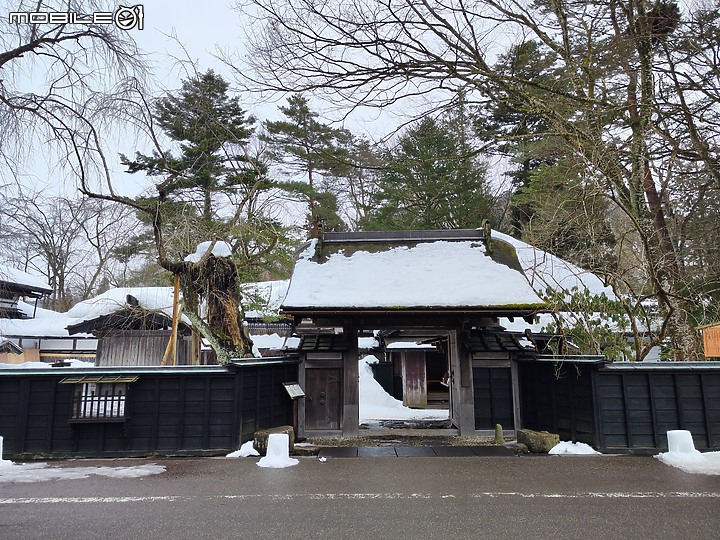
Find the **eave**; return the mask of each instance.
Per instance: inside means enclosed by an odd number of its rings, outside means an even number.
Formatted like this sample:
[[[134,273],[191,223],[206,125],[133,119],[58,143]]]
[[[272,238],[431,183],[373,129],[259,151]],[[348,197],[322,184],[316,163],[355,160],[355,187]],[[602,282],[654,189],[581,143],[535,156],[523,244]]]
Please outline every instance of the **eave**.
[[[551,311],[546,305],[529,305],[527,306],[466,307],[435,307],[393,308],[381,307],[373,308],[341,307],[326,308],[310,307],[282,307],[280,313],[293,316],[297,325],[304,318],[312,319],[318,324],[341,325],[345,324],[378,329],[388,327],[435,327],[456,328],[460,322],[467,322],[482,319],[502,317],[523,317],[530,323],[536,314]]]

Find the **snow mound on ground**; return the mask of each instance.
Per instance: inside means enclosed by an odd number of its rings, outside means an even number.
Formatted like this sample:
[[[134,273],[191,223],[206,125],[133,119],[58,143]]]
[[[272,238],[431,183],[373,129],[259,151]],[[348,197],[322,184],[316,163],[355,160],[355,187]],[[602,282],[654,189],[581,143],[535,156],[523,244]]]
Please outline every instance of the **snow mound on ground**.
[[[359,361],[359,414],[361,423],[373,420],[446,420],[448,416],[448,410],[414,409],[404,406],[402,402],[390,396],[374,378],[370,364],[378,362],[376,357],[369,355]]]
[[[597,455],[602,453],[595,450],[590,446],[584,443],[579,442],[577,443],[563,441],[553,447],[548,453],[555,455]]]
[[[232,458],[256,456],[261,455],[256,451],[253,445],[255,443],[251,440],[241,445],[240,449],[230,453],[225,457]]]
[[[85,479],[92,475],[116,478],[138,478],[165,472],[165,467],[161,465],[149,464],[126,467],[52,467],[45,463],[16,464],[11,462],[4,462],[0,468],[0,482],[8,482],[27,483],[53,480],[76,479]]]
[[[267,454],[258,461],[257,465],[266,468],[285,468],[299,464],[299,459],[289,458],[289,435],[286,433],[279,434],[275,433],[269,435],[268,439]]]
[[[680,469],[685,472],[693,474],[720,475],[720,452],[712,452],[702,453],[695,450],[692,452],[681,452],[671,451],[654,456],[662,462],[666,464]]]

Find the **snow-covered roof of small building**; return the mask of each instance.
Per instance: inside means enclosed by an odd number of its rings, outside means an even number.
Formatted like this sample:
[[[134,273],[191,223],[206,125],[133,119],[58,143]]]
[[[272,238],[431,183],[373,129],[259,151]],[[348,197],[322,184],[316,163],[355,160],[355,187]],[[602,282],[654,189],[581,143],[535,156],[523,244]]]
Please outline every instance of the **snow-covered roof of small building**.
[[[19,301],[18,308],[28,316],[33,318],[21,319],[4,319],[0,318],[0,336],[25,337],[40,337],[44,338],[69,337],[67,326],[79,322],[77,319],[69,317],[67,313],[62,313],[38,307]],[[86,337],[81,334],[75,337]]]
[[[96,326],[104,326],[106,317],[123,312],[134,312],[155,313],[167,319],[172,321],[173,307],[173,287],[135,287],[133,288],[113,288],[93,298],[78,303],[65,314],[75,322],[67,325],[71,333],[92,331]],[[189,327],[190,321],[183,314],[180,321]]]
[[[85,321],[109,314],[133,305],[152,311],[160,311],[172,316],[173,287],[126,287],[124,288],[113,288],[95,297],[80,302],[68,311],[67,315],[73,318]]]
[[[545,304],[537,295],[522,272],[511,245],[501,240],[492,239],[493,251],[489,251],[484,241],[483,230],[457,230],[453,231],[385,231],[377,233],[326,233],[320,241],[312,240],[302,248],[296,260],[287,295],[281,308],[286,312],[383,309],[396,312],[431,309],[525,312],[544,308]]]
[[[21,294],[31,294],[33,293],[48,294],[52,293],[52,289],[47,283],[43,277],[38,276],[13,268],[0,263],[0,290],[7,288],[15,290]]]

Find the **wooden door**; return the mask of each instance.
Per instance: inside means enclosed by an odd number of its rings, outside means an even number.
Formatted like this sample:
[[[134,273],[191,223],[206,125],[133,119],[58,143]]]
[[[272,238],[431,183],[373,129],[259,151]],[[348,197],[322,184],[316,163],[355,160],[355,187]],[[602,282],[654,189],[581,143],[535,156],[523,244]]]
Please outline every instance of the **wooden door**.
[[[342,416],[342,368],[313,368],[306,370],[305,426],[307,430],[339,430],[342,426],[341,420]]]
[[[427,380],[425,359],[425,355],[423,351],[403,351],[402,356],[403,396],[403,404],[408,407],[423,407],[427,405]]]

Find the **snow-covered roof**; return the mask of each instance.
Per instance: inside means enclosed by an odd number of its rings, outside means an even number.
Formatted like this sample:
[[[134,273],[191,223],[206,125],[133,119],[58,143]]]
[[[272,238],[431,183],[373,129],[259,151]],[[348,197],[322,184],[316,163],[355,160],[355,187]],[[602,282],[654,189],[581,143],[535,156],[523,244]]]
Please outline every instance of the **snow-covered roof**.
[[[242,285],[243,297],[243,305],[251,307],[253,309],[246,309],[245,314],[246,318],[256,318],[277,317],[282,303],[288,290],[289,280],[276,280],[261,282],[249,283]]]
[[[0,264],[0,283],[7,285],[15,285],[21,288],[44,293],[51,293],[52,289],[47,283],[43,277],[38,276],[10,267],[6,265]]]
[[[317,240],[312,240],[303,247],[296,261],[283,309],[289,313],[296,310],[369,309],[406,310],[427,308],[464,309],[499,309],[512,310],[543,309],[545,305],[535,292],[522,272],[510,266],[508,262],[490,254],[482,242],[470,240],[443,240],[422,239],[409,242],[376,242],[369,246],[359,242],[351,246],[340,243],[329,246],[325,241],[320,247]],[[512,252],[512,247],[506,244],[507,251]]]
[[[136,288],[113,288],[93,298],[78,303],[67,312],[68,316],[81,321],[90,320],[113,313],[134,304],[133,298],[137,301],[137,306],[150,311],[160,311],[172,317],[173,287],[138,287]],[[133,303],[129,304],[128,299]]]
[[[35,306],[19,300],[18,305],[19,310],[32,318],[24,319],[6,319],[0,318],[0,336],[25,337],[69,337],[66,327],[79,321],[73,318],[69,317],[67,313],[61,313]],[[75,337],[84,337],[82,334]]]
[[[69,325],[76,328],[84,323],[91,321],[128,309],[138,309],[150,312],[160,313],[171,319],[173,314],[173,287],[126,287],[111,289],[93,298],[78,303],[65,314],[75,321]],[[189,319],[182,314],[181,321],[187,325],[191,325]],[[88,329],[80,328],[80,330],[86,331]]]
[[[556,291],[564,290],[569,292],[576,288],[580,291],[586,290],[593,295],[599,295],[603,294],[610,299],[616,298],[611,288],[606,286],[598,276],[567,261],[506,234],[493,231],[492,238],[505,241],[513,246],[523,270],[533,288],[538,292],[542,292],[549,288]]]

